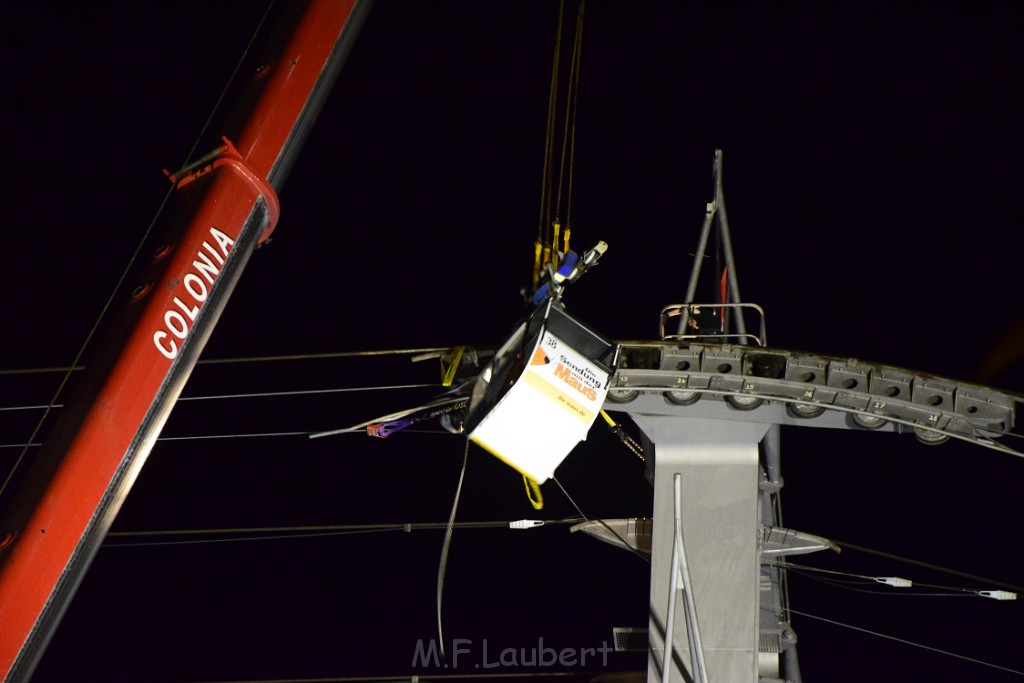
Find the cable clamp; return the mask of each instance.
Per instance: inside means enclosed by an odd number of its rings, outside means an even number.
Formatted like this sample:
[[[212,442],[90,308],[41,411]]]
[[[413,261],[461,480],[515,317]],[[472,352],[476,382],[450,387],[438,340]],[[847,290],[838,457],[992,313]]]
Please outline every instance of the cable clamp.
[[[907,588],[912,586],[913,584],[911,580],[899,577],[873,577],[876,582],[885,584],[899,588]]]
[[[998,600],[1017,600],[1017,593],[1001,590],[983,590],[981,591],[977,591],[977,594],[983,597]]]
[[[509,527],[513,529],[527,529],[542,526],[545,522],[541,520],[522,519],[522,520],[513,521],[509,522]]]

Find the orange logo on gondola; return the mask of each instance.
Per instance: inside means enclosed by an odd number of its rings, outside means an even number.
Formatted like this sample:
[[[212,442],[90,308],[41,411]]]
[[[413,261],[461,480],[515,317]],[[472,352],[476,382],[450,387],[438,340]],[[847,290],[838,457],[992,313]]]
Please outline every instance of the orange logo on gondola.
[[[571,368],[559,363],[554,372],[555,376],[563,380],[564,382],[578,391],[588,399],[592,401],[596,400],[596,392],[593,388],[585,386],[580,380],[572,375]]]
[[[550,359],[542,349],[538,347],[535,349],[534,354],[530,362],[530,365],[545,365],[550,363]]]

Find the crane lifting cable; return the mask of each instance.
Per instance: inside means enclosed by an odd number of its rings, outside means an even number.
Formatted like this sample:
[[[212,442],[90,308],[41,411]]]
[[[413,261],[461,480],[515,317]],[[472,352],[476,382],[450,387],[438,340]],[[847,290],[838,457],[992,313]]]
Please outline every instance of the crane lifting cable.
[[[561,301],[563,287],[577,280],[605,254],[607,243],[600,241],[580,257],[570,249],[573,160],[585,0],[579,0],[569,72],[558,163],[555,171],[556,125],[561,78],[559,74],[565,4],[562,0],[560,7],[548,107],[540,217],[535,249],[532,295],[523,297],[533,310],[477,376],[460,384],[454,381],[464,351],[459,347],[441,356],[443,384],[450,391],[431,402],[344,429],[314,434],[310,438],[365,429],[370,436],[384,437],[421,421],[438,418],[448,431],[461,434],[522,473],[529,502],[536,510],[544,506],[540,488],[574,447],[586,437],[602,407],[616,363],[618,346],[567,313]]]
[[[548,264],[555,273],[566,264],[570,255],[571,215],[576,119],[581,59],[585,0],[579,2],[574,36],[570,54],[570,67],[565,87],[566,92],[563,124],[560,139],[557,133],[556,121],[559,117],[559,91],[562,87],[560,71],[565,0],[560,3],[551,75],[544,154],[540,208],[537,235],[534,245],[534,257],[531,292],[537,292],[545,277]],[[559,160],[555,171],[555,147],[560,146]],[[562,208],[566,211],[564,225],[562,221]]]

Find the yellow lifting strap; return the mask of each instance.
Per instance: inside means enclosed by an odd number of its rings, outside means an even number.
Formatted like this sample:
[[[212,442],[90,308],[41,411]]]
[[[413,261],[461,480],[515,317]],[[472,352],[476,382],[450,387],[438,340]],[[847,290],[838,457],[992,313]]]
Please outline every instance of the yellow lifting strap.
[[[534,248],[534,262],[532,280],[532,291],[536,291],[539,286],[540,273],[543,263],[542,257],[543,251],[543,244],[539,238],[535,241]]]
[[[443,354],[441,355],[440,360],[442,377],[441,384],[444,387],[451,387],[457,370],[459,366],[465,350],[466,346],[457,346],[452,349],[451,358],[447,365]]]
[[[559,261],[558,244],[560,236],[560,231],[561,227],[560,222],[556,220],[553,224],[553,235],[551,247],[551,263],[553,271],[557,271],[559,266]]]
[[[567,224],[564,234],[561,233],[561,225],[559,221],[554,221],[552,240],[550,244],[544,244],[539,237],[534,244],[534,262],[532,278],[533,291],[536,291],[540,284],[541,276],[549,261],[556,272],[560,265],[560,258],[569,253],[571,229]],[[562,241],[561,251],[558,245],[560,237]]]
[[[543,497],[538,483],[524,474],[523,479],[529,501],[533,508],[537,510],[543,509]]]

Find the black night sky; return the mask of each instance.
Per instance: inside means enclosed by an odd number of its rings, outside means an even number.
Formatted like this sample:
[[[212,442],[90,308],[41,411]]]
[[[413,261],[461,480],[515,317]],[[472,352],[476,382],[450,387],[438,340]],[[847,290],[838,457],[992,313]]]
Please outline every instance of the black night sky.
[[[613,340],[654,339],[662,306],[681,301],[711,186],[713,150],[723,149],[725,190],[743,298],[766,308],[769,346],[879,362],[1024,392],[1024,319],[1018,265],[1024,249],[1024,103],[1019,84],[1024,68],[1024,13],[1010,3],[941,6],[730,4],[590,1],[586,7],[572,202],[573,247],[610,244],[602,263],[565,294],[567,309]],[[558,3],[378,0],[281,195],[282,216],[271,244],[256,253],[202,357],[208,359],[499,344],[527,311],[518,290],[528,283],[540,198],[544,133]],[[100,3],[57,8],[18,3],[0,8],[0,54],[3,58],[4,302],[0,370],[70,365],[167,190],[162,170],[182,164],[260,18],[251,2]],[[410,668],[416,640],[435,637],[435,583],[442,532],[437,530],[101,549],[32,680],[122,681],[363,680],[431,673]],[[115,532],[447,521],[465,442],[445,433],[401,433],[382,441],[355,434],[310,441],[308,433],[348,426],[429,399],[435,388],[182,401],[114,525]],[[1024,460],[958,442],[927,448],[908,435],[784,428],[782,507],[787,527],[1021,587]],[[531,530],[455,529],[445,589],[445,635],[503,647],[598,647],[617,626],[647,626],[648,566],[629,554],[553,525]],[[794,619],[805,681],[1016,680],[1022,670],[1020,604],[979,599],[862,594],[791,576],[793,609],[1014,670],[1017,675],[808,618]],[[184,397],[438,383],[437,361],[412,363],[407,355],[199,365]],[[599,424],[558,470],[558,478],[589,516],[649,515],[652,495],[640,462]],[[545,510],[531,510],[518,474],[474,446],[471,450],[458,520],[562,519],[576,514],[556,485],[545,485]],[[7,408],[48,403],[61,374],[0,375],[0,466],[9,470],[42,412]],[[854,551],[804,562],[851,573],[901,576],[944,587],[989,588],[978,581]],[[615,655],[598,673],[642,668],[644,658]]]

